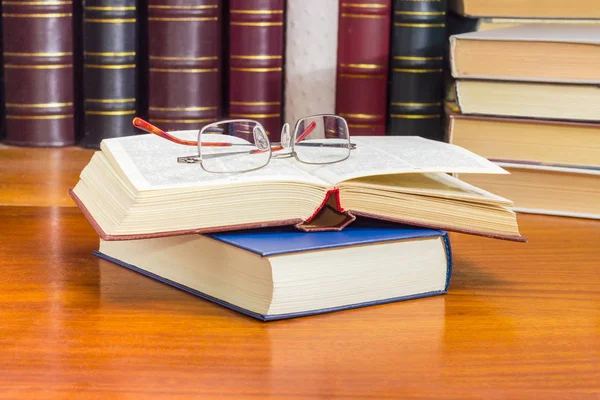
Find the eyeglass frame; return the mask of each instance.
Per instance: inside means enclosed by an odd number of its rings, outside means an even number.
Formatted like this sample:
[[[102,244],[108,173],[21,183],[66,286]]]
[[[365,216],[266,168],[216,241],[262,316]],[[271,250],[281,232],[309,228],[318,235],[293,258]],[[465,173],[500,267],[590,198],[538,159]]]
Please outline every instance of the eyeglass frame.
[[[198,131],[198,140],[194,142],[188,140],[180,139],[138,117],[133,119],[133,125],[137,128],[149,133],[155,134],[165,139],[178,144],[190,146],[196,146],[198,150],[198,155],[177,157],[177,162],[187,164],[200,164],[203,170],[210,173],[242,173],[254,171],[263,168],[268,165],[272,158],[277,159],[289,158],[293,157],[300,163],[312,165],[325,165],[337,163],[347,160],[350,156],[352,150],[356,149],[356,144],[351,142],[348,124],[344,117],[334,114],[316,114],[298,119],[295,124],[294,131],[296,133],[299,125],[302,120],[329,117],[334,117],[342,121],[346,130],[348,137],[348,155],[342,159],[324,163],[302,161],[295,150],[295,144],[298,143],[290,133],[290,123],[285,123],[282,127],[280,138],[283,138],[285,134],[289,135],[289,143],[286,147],[282,142],[272,142],[268,140],[268,136],[264,127],[260,122],[250,119],[231,119],[215,121],[204,126]],[[233,172],[227,171],[217,171],[207,170],[202,163],[202,156],[201,145],[212,147],[207,143],[216,143],[214,142],[201,142],[200,139],[203,133],[212,126],[222,124],[236,123],[234,122],[246,122],[255,123],[261,129],[268,141],[269,147],[269,157],[264,165],[254,168],[242,171]],[[312,130],[309,126],[301,136],[301,139],[309,134]],[[273,154],[274,151],[287,150],[291,151],[281,154]],[[227,154],[216,154],[216,156],[223,156]],[[204,156],[210,156],[209,153]]]

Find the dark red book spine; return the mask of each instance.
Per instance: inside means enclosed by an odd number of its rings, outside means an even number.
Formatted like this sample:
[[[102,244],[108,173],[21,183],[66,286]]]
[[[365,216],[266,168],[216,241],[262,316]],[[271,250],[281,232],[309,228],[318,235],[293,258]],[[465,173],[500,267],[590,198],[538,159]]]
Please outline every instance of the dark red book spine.
[[[4,1],[2,10],[3,28],[6,128],[5,143],[26,146],[58,146],[73,145],[75,141],[74,116],[74,88],[72,3],[67,1],[44,2],[16,1]]]
[[[166,130],[197,129],[220,118],[222,114],[221,97],[221,54],[222,4],[221,0],[150,0],[148,8],[149,98],[149,118],[151,122]]]
[[[347,120],[352,135],[384,135],[386,131],[387,91],[391,14],[391,0],[378,0],[367,3],[363,2],[340,2],[339,16],[337,82],[336,95],[336,112]]]
[[[259,121],[265,128],[272,142],[280,141],[282,104],[284,33],[284,0],[257,0],[250,2],[246,0],[230,0],[229,63],[229,113],[231,118],[247,118]]]

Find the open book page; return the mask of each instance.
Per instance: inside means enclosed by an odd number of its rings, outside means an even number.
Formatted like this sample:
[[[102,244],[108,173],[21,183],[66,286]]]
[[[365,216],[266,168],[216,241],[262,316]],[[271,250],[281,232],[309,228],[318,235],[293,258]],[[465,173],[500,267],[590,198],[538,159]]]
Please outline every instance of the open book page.
[[[224,185],[234,183],[250,183],[276,181],[305,183],[321,186],[329,186],[326,182],[319,178],[300,168],[294,159],[272,159],[268,165],[257,170],[243,173],[211,173],[204,171],[199,164],[184,164],[176,162],[178,157],[197,155],[199,150],[194,146],[187,146],[176,144],[152,134],[145,134],[119,138],[102,140],[101,148],[116,169],[121,169],[129,181],[140,191],[149,190],[186,188],[191,187]],[[197,140],[197,131],[180,131],[170,133],[185,140]]]
[[[350,157],[346,160],[338,163],[326,165],[303,165],[302,168],[333,185],[345,180],[366,176],[405,173],[430,173],[434,172],[457,173],[474,173],[507,174],[505,170],[484,158],[458,146],[413,136],[384,136],[376,137],[359,136],[350,138],[352,142],[356,144],[356,149],[352,150]]]
[[[489,204],[501,206],[513,206],[512,201],[483,190],[444,173],[439,173],[415,174],[410,173],[406,174],[401,174],[370,176],[354,179],[340,183],[339,187],[343,191],[346,187],[359,188],[362,190],[381,190],[387,192],[393,192],[413,194],[432,197],[453,199],[466,201],[474,203]]]

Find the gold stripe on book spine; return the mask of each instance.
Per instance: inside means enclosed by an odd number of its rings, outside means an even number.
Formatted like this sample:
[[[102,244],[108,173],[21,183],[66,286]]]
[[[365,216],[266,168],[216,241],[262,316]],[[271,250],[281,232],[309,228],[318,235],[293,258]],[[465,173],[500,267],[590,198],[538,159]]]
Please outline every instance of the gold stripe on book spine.
[[[85,114],[88,115],[96,115],[111,116],[132,115],[136,114],[136,110],[128,110],[126,111],[86,111]]]
[[[219,17],[151,17],[147,19],[150,21],[170,21],[191,22],[196,22],[217,21]]]
[[[72,4],[72,0],[70,1],[54,1],[51,0],[47,1],[3,1],[2,4],[5,5],[9,5],[30,6],[44,6],[65,5]]]
[[[149,71],[152,72],[168,72],[189,73],[203,73],[218,72],[219,70],[218,68],[196,69],[180,69],[158,68],[150,68]]]
[[[244,72],[253,72],[257,73],[270,72],[278,72],[282,71],[282,67],[266,68],[241,68],[234,67],[230,68],[231,71]]]
[[[230,105],[239,106],[264,106],[277,105],[281,105],[281,102],[277,101],[271,102],[252,102],[234,101],[230,101],[229,103]]]
[[[385,65],[373,64],[340,64],[341,67],[345,67],[361,69],[374,69],[383,68],[384,66]]]
[[[219,5],[149,5],[148,8],[151,9],[217,9]]]
[[[232,14],[247,14],[264,15],[283,14],[283,10],[246,10],[238,9],[236,10],[230,10],[231,15]]]
[[[7,116],[6,114],[6,119],[23,120],[50,120],[63,119],[72,118],[75,116],[72,114],[61,114],[57,115],[37,116],[30,116],[16,115],[12,115],[8,114]]]
[[[364,3],[342,3],[342,7],[362,8],[373,9],[382,9],[388,7],[384,4],[380,4]]]
[[[136,64],[132,64],[114,65],[91,64],[84,64],[85,69],[86,68],[99,69],[116,69],[114,70],[123,69],[132,69],[136,67]]]
[[[216,110],[219,108],[215,106],[193,106],[191,107],[149,107],[149,110],[156,111],[203,111]]]
[[[166,60],[175,61],[204,61],[217,60],[220,58],[217,56],[195,57],[180,57],[158,56],[150,56],[148,57],[152,60],[163,60],[168,61]]]
[[[384,126],[381,124],[353,124],[349,123],[348,126],[350,128],[374,128]]]
[[[422,28],[441,27],[445,27],[445,23],[434,23],[430,24],[426,23],[394,23],[394,26],[401,27],[409,27]]]
[[[414,73],[435,73],[444,71],[441,68],[437,69],[410,69],[398,68],[394,68],[393,71],[395,72]]]
[[[137,52],[84,52],[84,55],[89,56],[112,57],[123,56],[135,56]]]
[[[423,115],[400,114],[391,114],[389,115],[393,118],[406,119],[429,119],[438,118],[442,115],[439,114]]]
[[[43,14],[37,13],[27,14],[7,13],[3,13],[2,16],[4,18],[59,18],[72,17],[72,13],[47,13]]]
[[[427,16],[442,16],[446,14],[444,11],[438,12],[415,11],[396,11],[395,14],[398,15],[406,15]]]
[[[12,107],[33,108],[55,108],[73,106],[73,102],[67,102],[61,103],[55,102],[57,103],[6,103],[7,108],[8,107]]]
[[[262,27],[283,26],[283,22],[231,22],[230,25],[235,26],[242,26],[261,27]]]
[[[393,59],[400,60],[419,61],[429,61],[427,60],[434,61],[439,61],[443,60],[443,57],[427,57],[407,56],[394,56]]]
[[[359,14],[350,13],[343,13],[340,15],[344,18],[360,18],[375,19],[379,19],[386,18],[386,16],[382,15]]]
[[[282,56],[276,55],[231,55],[230,58],[233,59],[238,59],[259,60],[265,60],[278,59],[282,59]]]
[[[48,52],[34,52],[30,53],[24,52],[3,52],[4,56],[8,56],[29,57],[56,57],[67,56],[71,56],[74,54],[71,52],[54,52],[56,53]]]
[[[94,11],[132,11],[136,10],[136,6],[87,6],[86,5],[85,10]]]
[[[349,118],[364,119],[374,119],[383,118],[383,116],[381,115],[367,114],[357,114],[343,113],[338,115]]]
[[[112,23],[116,24],[131,23],[135,23],[137,19],[133,18],[125,18],[127,19],[119,18],[110,18],[106,19],[96,18],[86,18],[85,17],[84,22],[93,23]]]
[[[230,114],[230,117],[237,118],[275,118],[280,117],[280,113],[276,113],[274,114]]]
[[[135,102],[137,98],[131,98],[111,99],[91,99],[87,98],[89,99],[85,99],[85,102],[96,103],[122,103]]]
[[[4,67],[6,69],[58,69],[71,68],[74,66],[71,64],[65,64],[43,65],[25,65],[9,64],[5,64]]]

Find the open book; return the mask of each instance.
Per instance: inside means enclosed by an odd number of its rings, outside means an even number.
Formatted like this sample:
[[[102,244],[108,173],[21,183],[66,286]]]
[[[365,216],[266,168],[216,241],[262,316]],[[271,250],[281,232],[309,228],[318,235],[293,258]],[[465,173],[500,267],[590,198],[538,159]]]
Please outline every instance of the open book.
[[[226,174],[208,173],[196,164],[183,164],[176,162],[178,157],[197,154],[197,149],[178,145],[149,134],[103,140],[101,147],[81,173],[80,180],[70,193],[103,240],[122,240],[273,226],[294,225],[303,230],[321,230],[342,229],[359,216],[375,218],[408,224],[506,239],[522,240],[511,201],[482,190],[452,177],[447,173],[508,173],[486,159],[457,146],[416,137],[353,137],[356,148],[347,160],[330,165],[315,165],[303,164],[292,158],[273,159],[266,167],[246,173]],[[196,131],[182,131],[173,133],[180,138],[195,140]]]

